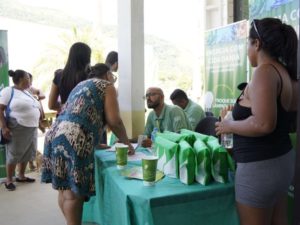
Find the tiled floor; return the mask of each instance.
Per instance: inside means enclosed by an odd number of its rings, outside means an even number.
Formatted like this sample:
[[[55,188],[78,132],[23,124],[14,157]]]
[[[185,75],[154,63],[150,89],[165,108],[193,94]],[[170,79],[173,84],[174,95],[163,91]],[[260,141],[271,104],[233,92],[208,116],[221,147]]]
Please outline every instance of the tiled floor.
[[[50,184],[45,184],[40,182],[40,174],[37,172],[27,173],[26,177],[27,176],[36,178],[36,182],[32,183],[15,183],[16,187],[16,190],[11,192],[7,191],[3,183],[4,178],[0,178],[0,225],[64,225],[65,221],[63,216],[59,208],[57,201],[57,191],[53,190]],[[41,132],[39,132],[38,143],[38,151],[42,153],[43,150],[44,136]],[[97,225],[92,223],[84,223],[81,225]]]
[[[58,206],[57,201],[57,192],[51,188],[51,184],[44,184],[40,183],[40,178],[39,173],[36,172],[27,174],[27,176],[36,178],[37,179],[35,183],[15,183],[17,187],[15,191],[10,192],[6,190],[4,184],[0,184],[0,224],[3,225],[64,225],[65,221],[63,216]],[[84,225],[93,225],[90,223],[84,223]]]

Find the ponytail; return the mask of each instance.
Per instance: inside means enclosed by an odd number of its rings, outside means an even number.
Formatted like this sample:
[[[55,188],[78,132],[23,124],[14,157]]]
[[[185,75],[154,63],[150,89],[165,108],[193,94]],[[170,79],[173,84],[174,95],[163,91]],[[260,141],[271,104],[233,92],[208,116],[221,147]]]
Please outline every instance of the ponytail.
[[[283,43],[282,50],[282,56],[280,62],[281,60],[284,66],[285,64],[286,69],[287,69],[290,76],[293,80],[297,80],[297,54],[298,44],[297,35],[294,29],[290,25],[282,24],[281,27],[282,33],[285,37],[285,43]]]
[[[268,55],[276,60],[284,66],[287,70],[292,80],[297,80],[297,58],[298,40],[297,35],[295,31],[292,26],[282,23],[281,19],[273,18],[265,18],[261,19],[257,19],[250,29],[249,37],[252,39],[256,39],[259,38],[261,42],[261,49],[265,51]]]

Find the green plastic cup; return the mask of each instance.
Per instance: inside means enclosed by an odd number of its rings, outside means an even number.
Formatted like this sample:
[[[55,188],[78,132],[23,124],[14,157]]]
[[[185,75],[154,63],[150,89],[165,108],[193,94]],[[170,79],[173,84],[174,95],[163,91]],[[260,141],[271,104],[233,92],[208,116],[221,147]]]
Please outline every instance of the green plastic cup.
[[[125,168],[127,164],[128,150],[128,145],[124,145],[124,144],[117,143],[115,146],[116,152],[116,160],[117,168],[119,169],[123,169]]]
[[[155,185],[156,175],[157,165],[158,157],[154,156],[144,156],[146,157],[142,158],[142,164],[143,178],[143,182],[144,186],[151,186]]]

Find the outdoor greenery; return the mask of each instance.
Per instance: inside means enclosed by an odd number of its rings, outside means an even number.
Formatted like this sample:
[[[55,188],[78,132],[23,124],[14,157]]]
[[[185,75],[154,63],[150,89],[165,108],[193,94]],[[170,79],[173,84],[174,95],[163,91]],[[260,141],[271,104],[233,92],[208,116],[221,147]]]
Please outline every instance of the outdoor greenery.
[[[38,58],[33,69],[31,70],[34,75],[34,79],[38,79],[42,85],[40,88],[44,91],[49,90],[53,77],[54,71],[64,66],[68,54],[69,48],[74,42],[81,41],[87,43],[92,49],[92,64],[104,61],[104,45],[107,38],[114,39],[117,35],[117,27],[111,26],[106,26],[102,28],[102,33],[96,32],[90,21],[86,21],[80,18],[71,17],[59,10],[40,7],[25,6],[16,0],[1,0],[1,4],[5,5],[5,7],[0,7],[0,16],[40,24],[51,26],[58,28],[63,28],[64,31],[59,34],[55,42],[48,44],[43,51],[43,55]],[[191,86],[192,80],[191,53],[180,49],[173,44],[165,40],[160,39],[154,36],[145,36],[145,45],[152,46],[155,58],[157,63],[155,71],[155,76],[158,80],[159,86],[169,88],[181,88],[187,91]]]
[[[145,40],[145,44],[153,46],[154,53],[157,58],[158,63],[158,67],[157,76],[160,82],[160,87],[168,87],[181,88],[187,91],[191,87],[192,77],[192,70],[191,66],[190,59],[191,54],[182,50],[178,49],[175,45],[170,43],[166,41],[153,36],[146,36]]]
[[[82,27],[89,26],[92,24],[90,21],[68,15],[62,11],[44,7],[35,7],[23,4],[17,0],[0,0],[0,16],[1,16],[18,20],[23,21],[31,22],[35,23],[40,24],[69,29],[71,27]]]
[[[63,68],[66,62],[69,50],[69,46],[76,42],[81,42],[88,43],[92,50],[91,63],[92,65],[99,62],[103,62],[104,60],[102,43],[99,36],[93,32],[91,28],[79,29],[73,28],[71,32],[65,32],[59,35],[58,41],[45,47],[45,53],[37,60],[36,64],[33,69],[33,74],[36,74],[35,79],[43,80],[42,90],[47,90],[53,79],[55,70]]]

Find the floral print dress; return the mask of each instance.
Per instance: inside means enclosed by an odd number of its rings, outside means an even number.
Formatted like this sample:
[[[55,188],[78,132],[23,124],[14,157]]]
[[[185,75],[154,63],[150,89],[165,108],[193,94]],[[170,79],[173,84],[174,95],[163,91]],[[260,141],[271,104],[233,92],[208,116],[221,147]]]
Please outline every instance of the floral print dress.
[[[112,84],[104,80],[98,79],[89,79],[78,84],[71,92],[67,101],[58,117],[50,129],[46,134],[45,138],[41,180],[46,183],[52,183],[53,188],[59,190],[71,190],[78,195],[87,197],[95,195],[94,168],[94,147],[99,141],[99,132],[101,132],[105,124],[104,109],[104,96],[106,87]]]

